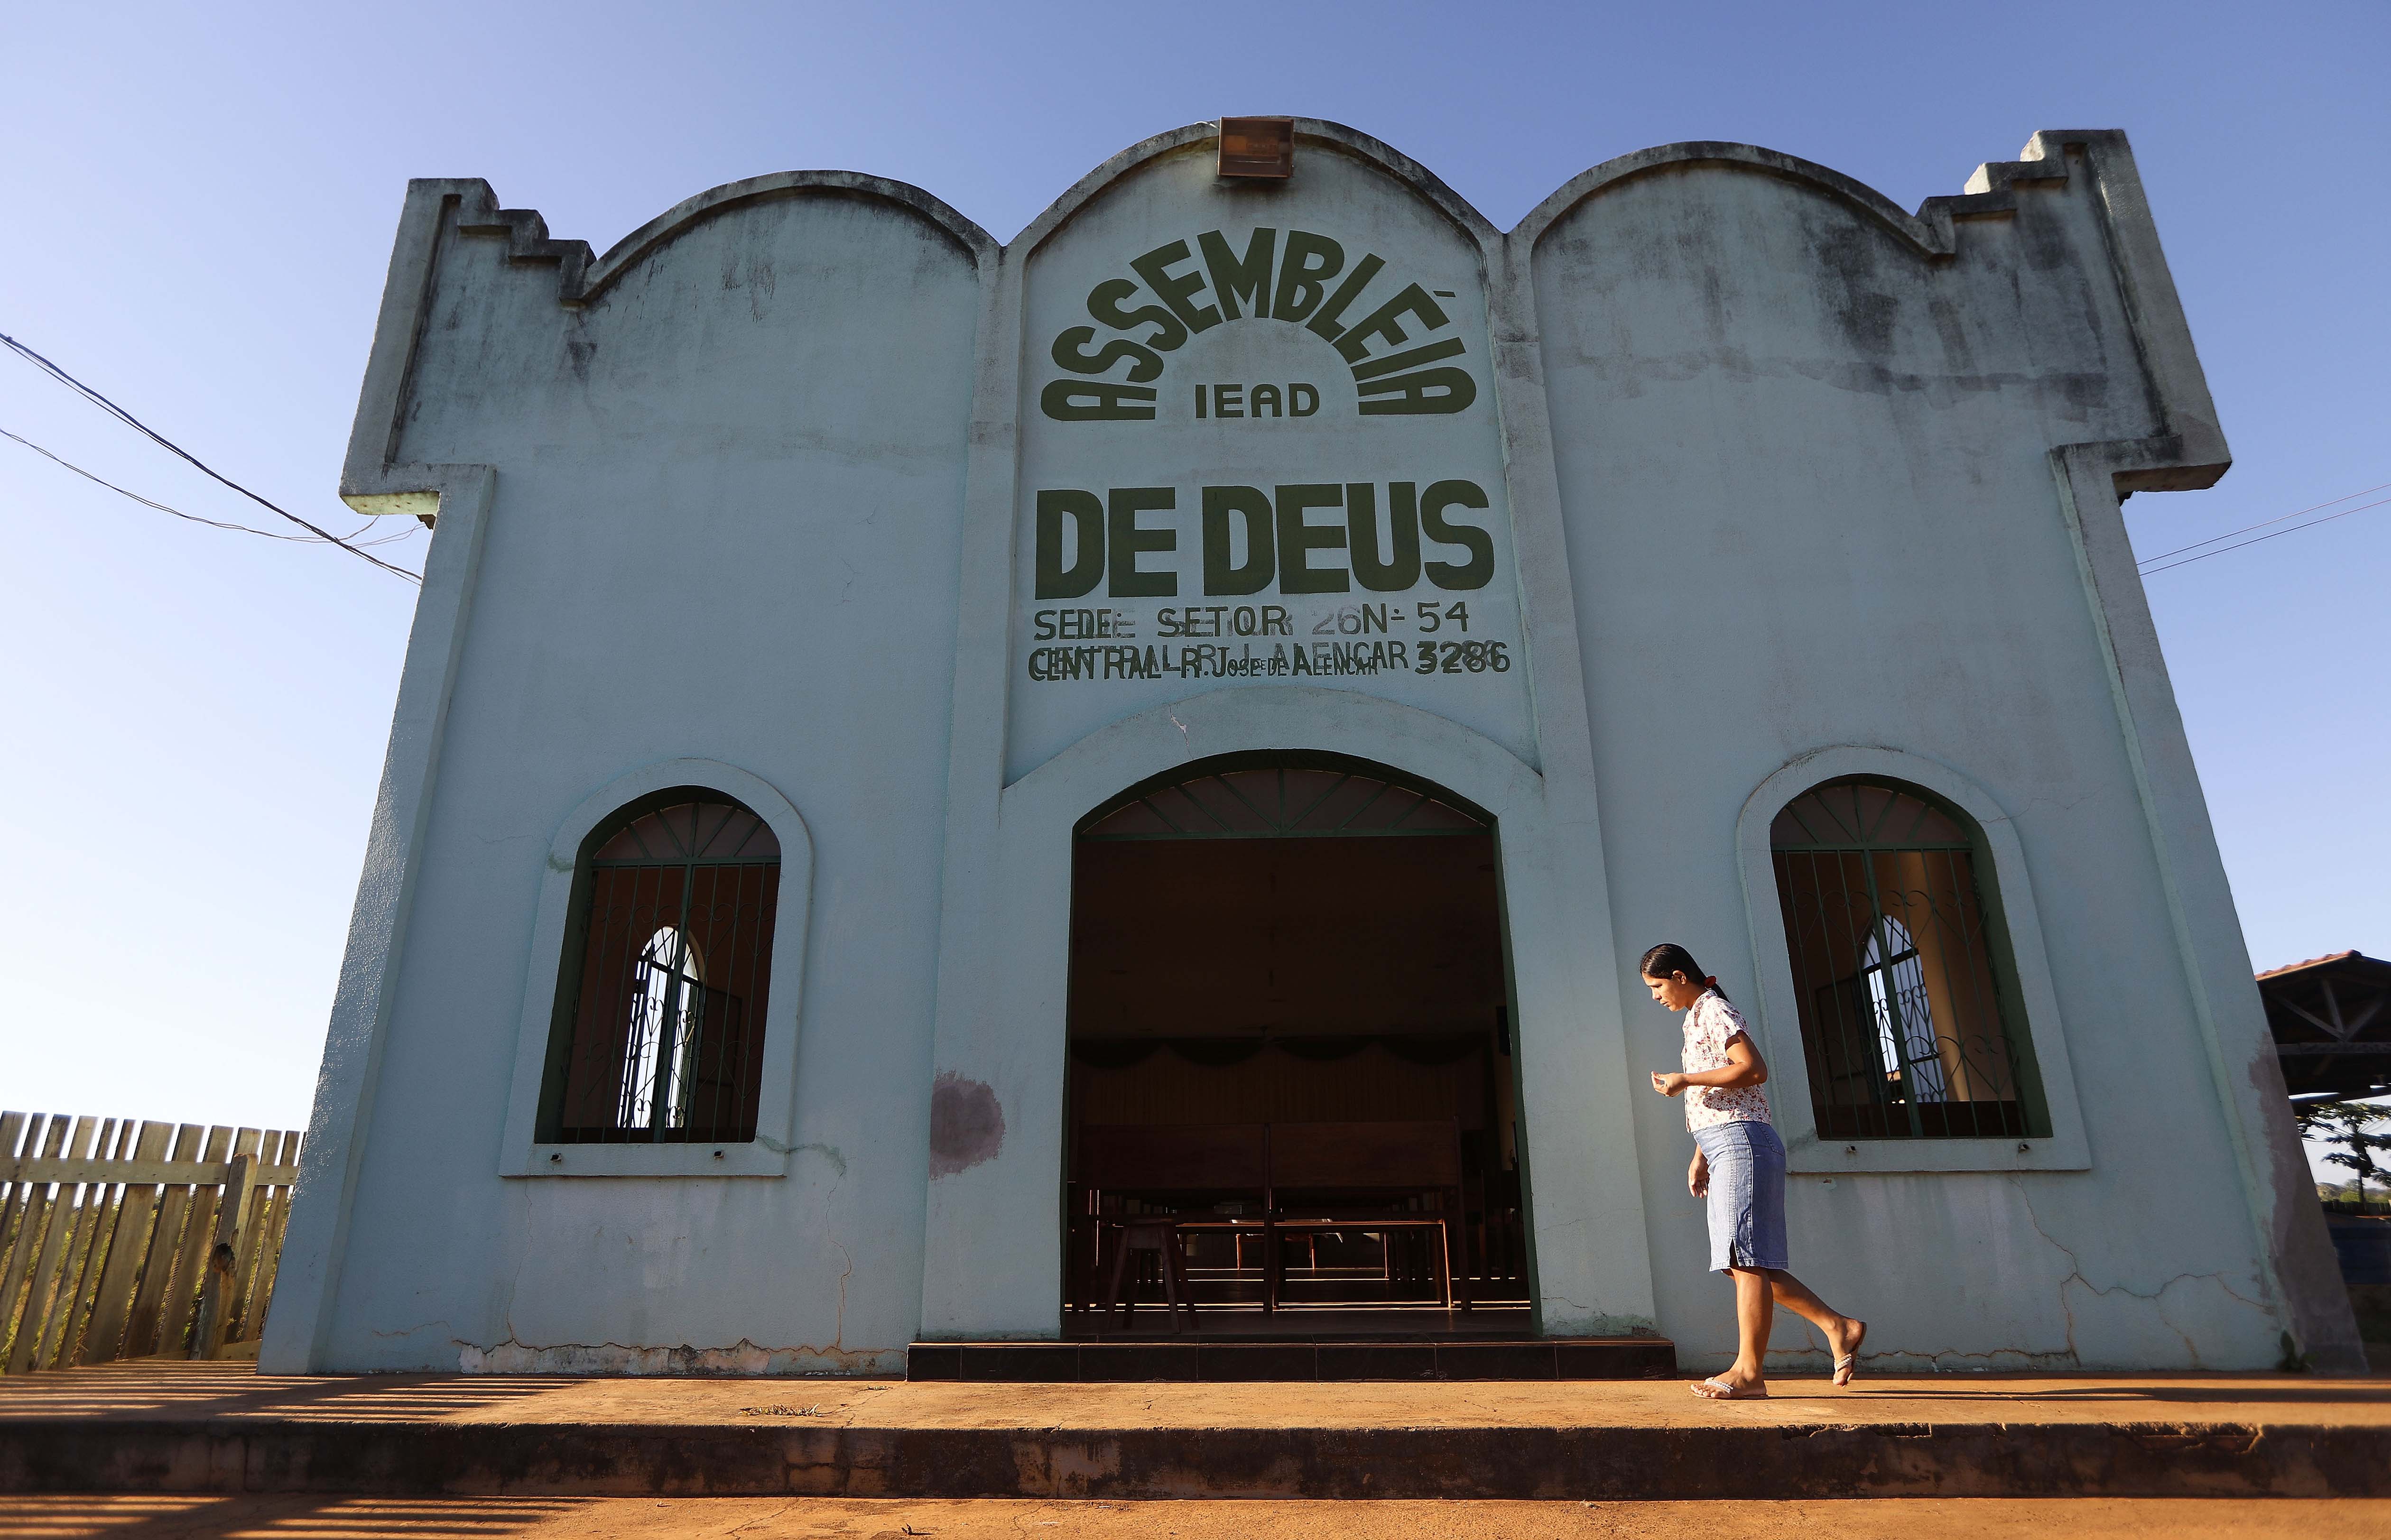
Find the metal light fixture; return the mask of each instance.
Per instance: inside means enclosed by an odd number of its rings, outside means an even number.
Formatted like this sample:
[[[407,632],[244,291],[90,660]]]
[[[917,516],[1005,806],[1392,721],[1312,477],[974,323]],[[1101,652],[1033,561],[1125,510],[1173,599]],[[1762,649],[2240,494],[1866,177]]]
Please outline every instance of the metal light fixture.
[[[1220,122],[1217,175],[1222,178],[1257,179],[1285,179],[1291,176],[1293,164],[1293,119],[1282,117],[1223,117]]]

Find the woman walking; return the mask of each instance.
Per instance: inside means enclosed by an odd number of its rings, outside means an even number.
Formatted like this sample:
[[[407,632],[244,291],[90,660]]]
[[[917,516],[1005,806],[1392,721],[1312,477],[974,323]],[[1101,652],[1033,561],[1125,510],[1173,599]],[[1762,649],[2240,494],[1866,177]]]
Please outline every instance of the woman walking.
[[[1685,1096],[1687,1122],[1698,1146],[1687,1174],[1689,1192],[1707,1200],[1712,1269],[1730,1273],[1736,1289],[1738,1354],[1730,1368],[1689,1388],[1707,1399],[1765,1397],[1764,1358],[1775,1305],[1782,1304],[1823,1331],[1834,1358],[1834,1384],[1843,1386],[1853,1380],[1867,1324],[1836,1312],[1790,1274],[1784,1204],[1786,1157],[1760,1088],[1768,1073],[1739,1014],[1683,946],[1662,943],[1645,953],[1639,970],[1656,1003],[1684,1013],[1683,1072],[1652,1072],[1653,1088],[1664,1097]]]

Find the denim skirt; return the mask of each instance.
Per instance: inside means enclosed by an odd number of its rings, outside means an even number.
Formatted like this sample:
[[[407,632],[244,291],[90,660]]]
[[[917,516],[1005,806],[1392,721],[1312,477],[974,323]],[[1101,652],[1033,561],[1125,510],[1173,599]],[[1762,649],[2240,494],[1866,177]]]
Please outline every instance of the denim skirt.
[[[1694,1136],[1709,1165],[1707,1209],[1712,1271],[1737,1267],[1782,1270],[1790,1267],[1785,1211],[1786,1154],[1780,1139],[1770,1123],[1740,1120],[1694,1130]]]

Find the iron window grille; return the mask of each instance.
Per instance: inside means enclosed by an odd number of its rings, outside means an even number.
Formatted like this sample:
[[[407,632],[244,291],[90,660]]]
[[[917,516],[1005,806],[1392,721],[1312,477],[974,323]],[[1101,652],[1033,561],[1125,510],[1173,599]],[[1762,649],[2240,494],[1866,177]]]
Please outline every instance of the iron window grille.
[[[1997,895],[1987,892],[1979,874],[1990,872],[1973,821],[1913,788],[1850,778],[1815,788],[1785,806],[1770,828],[1773,862],[1792,969],[1819,1136],[1850,1140],[2046,1136],[2038,1086],[2010,1018],[2014,987],[1998,921]]]
[[[781,856],[776,836],[751,810],[718,795],[683,789],[643,800],[600,827],[585,845],[542,1102],[540,1139],[555,1143],[745,1143],[755,1139]]]

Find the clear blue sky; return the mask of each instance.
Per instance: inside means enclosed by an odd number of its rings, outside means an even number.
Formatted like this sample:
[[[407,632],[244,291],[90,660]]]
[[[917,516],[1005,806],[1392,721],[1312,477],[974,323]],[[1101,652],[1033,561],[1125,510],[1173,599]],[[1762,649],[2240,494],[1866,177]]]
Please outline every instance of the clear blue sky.
[[[406,178],[475,175],[600,250],[676,201],[723,181],[794,167],[854,168],[919,184],[1006,238],[1096,162],[1149,134],[1226,112],[1312,114],[1356,125],[1413,154],[1506,228],[1571,173],[1620,153],[1676,139],[1747,140],[1828,163],[1913,208],[2049,126],[2129,130],[2238,464],[2213,492],[2136,497],[2128,520],[2145,556],[2391,481],[2385,274],[2391,6],[2363,3],[1967,7],[1915,5],[1514,6],[566,6],[482,3],[397,6],[30,6],[11,15],[0,79],[0,324],[266,496],[345,531],[336,481]],[[0,1102],[13,1108],[296,1126],[304,1124],[415,592],[339,552],[198,529],[130,504],[0,440],[1,648],[0,850]],[[2150,591],[2257,966],[2351,947],[2391,956],[2385,661],[2391,646],[2391,507],[2152,577]],[[261,516],[12,359],[0,357],[0,425],[146,494],[218,520]],[[384,549],[420,562],[420,537]]]

